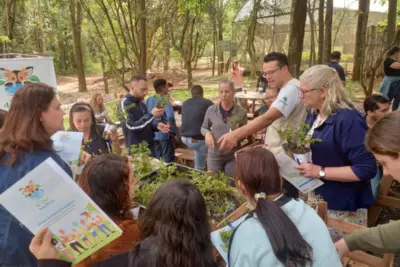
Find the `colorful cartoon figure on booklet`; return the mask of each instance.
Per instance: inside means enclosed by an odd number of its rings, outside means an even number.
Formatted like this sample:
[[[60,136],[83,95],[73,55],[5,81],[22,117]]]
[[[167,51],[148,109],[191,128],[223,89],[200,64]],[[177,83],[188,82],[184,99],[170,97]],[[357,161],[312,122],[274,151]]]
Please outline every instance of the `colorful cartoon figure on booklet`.
[[[26,84],[30,83],[33,81],[37,81],[38,83],[39,79],[35,76],[32,76],[33,71],[33,67],[25,67],[27,68],[23,68],[20,70],[12,70],[4,68],[0,68],[0,84],[4,84],[6,92],[11,95],[14,95],[18,90],[19,89]]]
[[[52,246],[60,252],[65,256],[66,256],[69,261],[72,261],[74,258],[74,256],[72,252],[68,249],[60,242],[53,238],[51,241]]]
[[[116,231],[113,231],[103,223],[103,220],[101,216],[99,215],[94,216],[89,213],[85,211],[81,215],[85,216],[85,220],[93,227],[97,226],[97,227],[102,233],[108,237],[109,236],[106,231],[109,231],[111,234],[115,232]]]
[[[91,246],[93,245],[93,243],[89,241],[89,240],[83,233],[78,230],[74,228],[74,229],[71,230],[76,234],[76,235],[80,237],[81,241],[82,241],[86,244],[84,245]]]
[[[64,230],[60,229],[59,231],[60,235],[59,237],[64,244],[67,244],[75,251],[80,255],[82,254],[81,250],[83,250],[83,252],[87,250],[87,248],[85,248],[76,240],[76,236],[73,234],[67,234]]]
[[[39,184],[34,184],[32,180],[30,180],[28,185],[24,187],[19,189],[19,190],[27,199],[28,197],[32,200],[36,200],[41,199],[44,195],[44,191],[41,189]]]
[[[90,224],[86,224],[85,220],[80,220],[80,222],[91,234],[91,235],[95,242],[96,243],[98,242],[97,237],[98,239],[98,235],[95,229],[95,226],[93,226],[89,223]]]

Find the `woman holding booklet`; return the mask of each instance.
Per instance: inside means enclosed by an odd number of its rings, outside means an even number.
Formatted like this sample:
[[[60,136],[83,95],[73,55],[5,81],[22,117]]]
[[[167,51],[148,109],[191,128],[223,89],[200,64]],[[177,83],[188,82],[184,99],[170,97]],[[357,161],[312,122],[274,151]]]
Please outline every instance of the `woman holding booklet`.
[[[293,199],[282,194],[282,182],[277,161],[272,153],[263,147],[259,146],[237,152],[236,157],[235,175],[237,179],[237,185],[246,199],[255,208],[247,217],[232,233],[228,255],[228,262],[230,267],[268,267],[293,266],[304,267],[308,266],[321,267],[342,267],[341,263],[325,224],[315,211],[301,200]]]
[[[187,267],[217,267],[213,259],[209,220],[205,202],[199,190],[189,181],[181,179],[169,180],[161,185],[152,198],[139,223],[141,232],[141,241],[137,244],[132,246],[131,252],[120,254],[92,266],[101,267],[117,266],[122,267],[151,267],[155,266],[162,267],[172,266]],[[30,249],[37,259],[40,267],[71,267],[69,262],[59,260],[56,251],[51,245],[51,233],[43,229],[32,240]],[[95,171],[102,171],[97,166]]]
[[[300,77],[300,83],[301,97],[306,107],[310,109],[305,122],[310,126],[308,137],[319,140],[310,146],[312,157],[311,163],[303,163],[298,166],[300,173],[306,177],[323,180],[324,184],[315,190],[315,194],[321,196],[328,204],[329,210],[327,214],[331,217],[341,219],[354,223],[367,226],[367,210],[373,203],[373,199],[370,180],[374,178],[377,170],[375,158],[364,146],[364,139],[368,128],[365,121],[358,110],[354,106],[346,92],[336,70],[325,65],[316,65],[306,70]],[[341,232],[335,233],[340,236]]]
[[[58,131],[63,129],[63,120],[64,112],[53,88],[43,83],[31,83],[23,87],[13,96],[13,100],[3,126],[0,131],[0,195],[32,170],[50,157],[53,159],[72,177],[72,173],[70,168],[54,151],[51,136]],[[37,266],[36,260],[29,251],[29,244],[33,235],[2,206],[0,206],[0,266],[17,266],[32,267]]]

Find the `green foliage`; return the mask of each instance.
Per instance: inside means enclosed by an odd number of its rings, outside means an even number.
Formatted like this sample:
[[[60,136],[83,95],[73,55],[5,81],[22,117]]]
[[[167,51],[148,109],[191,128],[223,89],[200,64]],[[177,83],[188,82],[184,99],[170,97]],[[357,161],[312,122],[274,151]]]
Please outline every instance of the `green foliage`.
[[[130,149],[130,150],[132,157],[131,156],[131,161],[134,165],[135,174],[137,178],[141,179],[144,176],[149,173],[153,170],[151,165],[150,156],[151,152],[148,144],[145,140],[138,145],[132,145]]]
[[[227,250],[229,249],[229,245],[230,239],[232,235],[233,231],[232,230],[229,230],[225,231],[220,231],[219,234],[224,244],[224,248]]]
[[[154,96],[156,100],[156,107],[159,108],[163,108],[168,105],[169,101],[168,96],[166,95],[157,94],[155,95]]]
[[[0,44],[9,43],[11,42],[8,36],[0,35]]]
[[[301,123],[298,127],[288,127],[284,129],[277,129],[275,128],[278,134],[282,140],[284,144],[285,149],[292,153],[299,154],[304,154],[310,151],[310,145],[323,141],[320,139],[312,138],[308,134],[311,126],[305,123]]]
[[[173,164],[168,165],[162,164],[154,176],[149,177],[149,180],[139,184],[136,190],[135,201],[143,205],[147,205],[152,196],[162,183],[170,179],[179,178],[188,179],[198,187],[203,196],[206,203],[209,214],[213,216],[217,220],[223,219],[227,212],[231,211],[238,205],[245,201],[241,198],[238,190],[228,185],[232,182],[232,179],[221,173],[213,175],[207,175],[206,173],[194,170],[190,171],[182,171],[178,170],[177,166]],[[143,174],[144,170],[136,168],[134,173],[139,172]]]

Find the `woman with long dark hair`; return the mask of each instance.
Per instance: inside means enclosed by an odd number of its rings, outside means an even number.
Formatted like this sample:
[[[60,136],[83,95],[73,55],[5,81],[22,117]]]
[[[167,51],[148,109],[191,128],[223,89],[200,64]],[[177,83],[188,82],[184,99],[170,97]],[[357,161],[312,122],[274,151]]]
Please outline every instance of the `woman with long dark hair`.
[[[243,223],[238,226],[232,235],[229,256],[229,267],[269,267],[290,266],[303,267],[307,266],[322,267],[336,267],[342,266],[325,224],[312,208],[308,206],[301,200],[296,200],[282,195],[282,179],[279,173],[279,167],[272,153],[261,146],[243,150],[237,153],[237,157],[234,176],[238,179],[237,184],[243,195],[255,208]]]
[[[73,131],[83,132],[83,144],[85,152],[91,155],[97,155],[111,153],[112,151],[118,154],[121,154],[121,149],[116,131],[111,131],[111,133],[104,133],[105,137],[103,137],[104,128],[96,123],[95,115],[89,103],[83,102],[76,102],[71,108],[69,114],[69,120],[70,130]],[[106,139],[111,139],[111,145]]]
[[[63,129],[63,117],[65,113],[61,107],[61,104],[56,95],[54,88],[42,83],[32,83],[21,88],[13,97],[11,105],[3,126],[0,131],[0,195],[48,158],[52,158],[55,161],[72,177],[72,173],[70,167],[55,153],[51,136],[58,131]],[[36,266],[37,264],[35,259],[28,249],[32,234],[2,206],[0,206],[0,266],[22,266],[27,267]]]
[[[187,180],[181,179],[177,179],[168,181],[161,185],[152,198],[139,223],[141,232],[142,241],[134,247],[130,253],[121,254],[95,265],[97,267],[107,267],[111,266],[128,267],[218,267],[213,261],[212,245],[210,235],[210,226],[205,202],[199,190],[191,183]],[[31,247],[31,251],[39,260],[39,267],[69,267],[71,264],[64,261],[57,260],[57,255],[51,245],[51,234],[44,229],[32,240]]]
[[[121,236],[75,266],[78,267],[88,267],[95,263],[105,260],[114,255],[129,252],[132,248],[140,239],[140,231],[137,223],[134,219],[131,211],[134,194],[134,190],[136,182],[131,165],[127,158],[112,154],[106,154],[99,156],[88,162],[79,178],[78,183],[83,190],[121,229],[123,232]]]

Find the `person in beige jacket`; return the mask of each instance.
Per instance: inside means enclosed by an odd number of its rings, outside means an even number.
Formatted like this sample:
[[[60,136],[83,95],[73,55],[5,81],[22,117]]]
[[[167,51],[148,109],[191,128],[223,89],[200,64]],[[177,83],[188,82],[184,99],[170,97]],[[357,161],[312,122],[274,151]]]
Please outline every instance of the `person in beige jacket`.
[[[365,144],[368,150],[372,152],[378,161],[382,164],[384,175],[391,175],[396,181],[400,181],[400,132],[394,129],[400,129],[400,112],[393,112],[379,120],[368,132],[366,137]],[[394,221],[376,227],[357,231],[344,237],[344,238],[338,241],[335,245],[341,257],[354,250],[363,250],[375,253],[400,253],[400,221]]]

